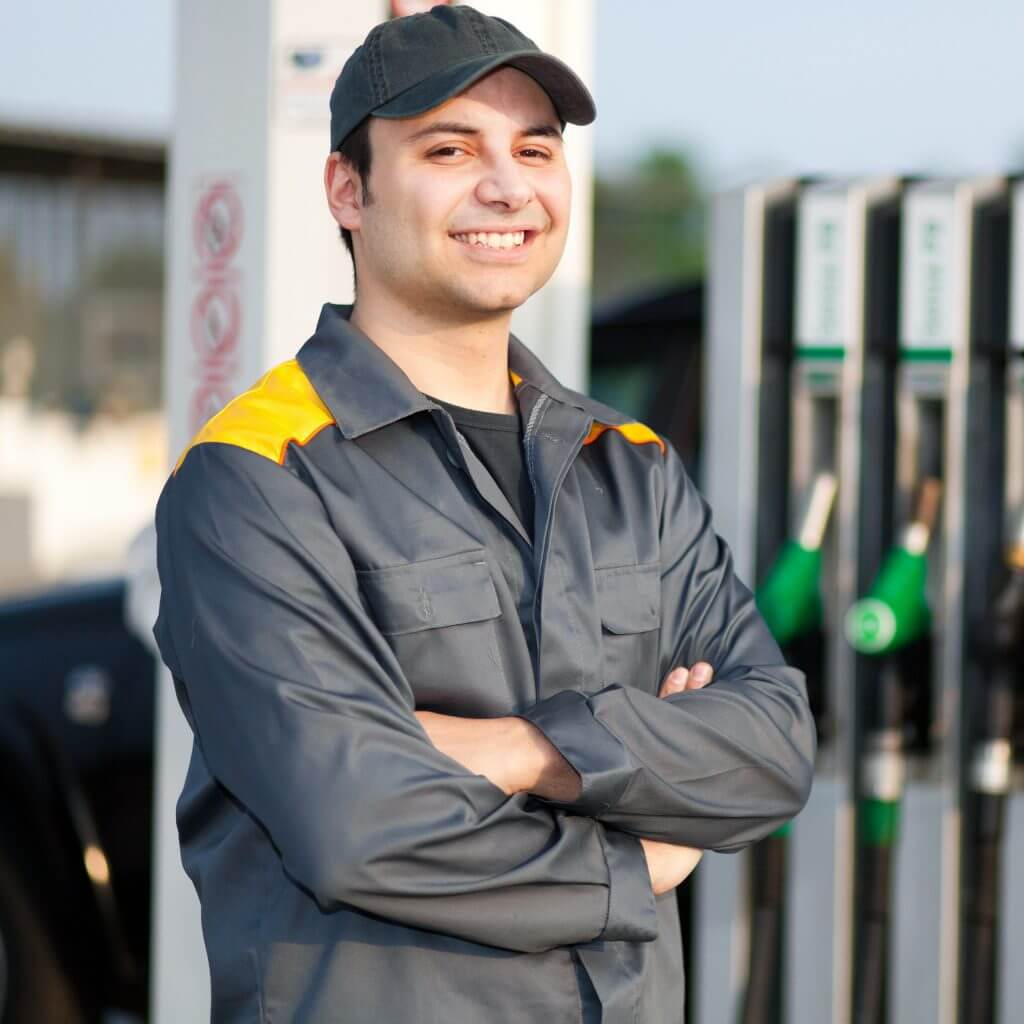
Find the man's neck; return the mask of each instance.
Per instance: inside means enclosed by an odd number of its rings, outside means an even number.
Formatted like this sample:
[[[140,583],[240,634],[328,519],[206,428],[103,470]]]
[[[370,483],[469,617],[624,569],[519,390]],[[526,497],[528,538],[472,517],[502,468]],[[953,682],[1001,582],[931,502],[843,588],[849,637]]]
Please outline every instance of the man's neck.
[[[365,334],[401,368],[420,391],[462,407],[494,412],[515,412],[517,407],[508,374],[508,342],[511,313],[504,313],[488,319],[458,324],[436,321],[428,315],[417,314],[394,305],[382,306],[366,298],[356,300],[350,322]]]

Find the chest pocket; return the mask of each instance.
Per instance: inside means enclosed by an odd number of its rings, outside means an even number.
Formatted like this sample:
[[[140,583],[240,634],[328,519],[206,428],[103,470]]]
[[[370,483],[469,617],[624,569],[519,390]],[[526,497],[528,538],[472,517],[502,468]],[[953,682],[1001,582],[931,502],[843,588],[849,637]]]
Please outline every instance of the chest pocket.
[[[660,630],[660,567],[658,563],[595,569],[598,608],[601,621],[604,682],[635,686],[650,692],[657,692]]]
[[[358,573],[359,584],[379,629],[386,637],[414,690],[417,709],[480,716],[497,713],[493,709],[507,706],[507,692],[496,626],[500,613],[499,599],[483,548],[446,557]]]

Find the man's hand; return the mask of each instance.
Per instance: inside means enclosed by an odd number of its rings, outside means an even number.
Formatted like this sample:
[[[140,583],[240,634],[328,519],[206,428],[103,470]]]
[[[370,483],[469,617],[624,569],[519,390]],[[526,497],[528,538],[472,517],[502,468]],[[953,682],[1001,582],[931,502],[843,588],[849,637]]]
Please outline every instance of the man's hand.
[[[644,838],[640,840],[645,857],[653,891],[656,896],[675,888],[685,880],[698,864],[703,854],[703,850]]]
[[[664,698],[680,692],[699,689],[711,682],[713,675],[712,666],[706,662],[698,662],[690,669],[680,666],[670,671],[663,682],[658,693],[659,698]]]
[[[537,727],[524,719],[512,716],[490,719],[463,718],[418,710],[416,715],[435,747],[473,773],[483,775],[508,795],[526,791],[556,801],[570,802],[578,798],[582,786],[579,775]]]
[[[579,796],[581,782],[579,775],[537,727],[523,719],[513,716],[489,719],[465,718],[418,710],[415,714],[435,747],[473,773],[483,775],[509,796],[523,791],[556,801],[571,802]],[[699,689],[712,680],[712,668],[707,662],[699,662],[691,670],[679,666],[667,675],[659,690],[659,699],[684,691]]]

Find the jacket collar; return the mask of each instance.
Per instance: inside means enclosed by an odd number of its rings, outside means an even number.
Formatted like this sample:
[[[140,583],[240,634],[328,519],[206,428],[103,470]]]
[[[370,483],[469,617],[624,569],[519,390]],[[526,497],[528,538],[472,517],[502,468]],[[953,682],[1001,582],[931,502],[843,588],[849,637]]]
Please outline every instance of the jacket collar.
[[[415,386],[401,368],[378,346],[350,322],[353,306],[328,303],[323,306],[314,335],[298,350],[297,360],[318,394],[331,412],[343,436],[352,439],[418,412],[429,410],[434,405]],[[509,334],[509,367],[518,391],[523,384],[532,385],[555,401],[577,408],[604,423],[622,424],[627,419],[607,407],[561,385],[534,353],[514,336]]]

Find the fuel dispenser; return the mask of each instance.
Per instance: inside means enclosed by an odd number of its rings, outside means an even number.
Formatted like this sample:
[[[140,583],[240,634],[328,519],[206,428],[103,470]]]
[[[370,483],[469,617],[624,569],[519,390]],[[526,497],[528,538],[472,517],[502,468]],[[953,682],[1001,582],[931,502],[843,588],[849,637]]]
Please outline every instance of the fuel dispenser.
[[[891,549],[874,567],[872,582],[846,616],[846,637],[857,654],[855,675],[861,728],[857,730],[857,853],[853,1009],[855,1024],[882,1022],[956,1021],[961,937],[959,912],[965,670],[967,569],[984,541],[977,500],[968,500],[971,471],[986,463],[985,440],[972,419],[983,406],[992,346],[986,311],[995,307],[992,290],[1000,260],[998,236],[991,229],[1006,201],[1001,179],[979,180],[913,183],[905,191],[901,222],[899,357],[896,369],[893,480],[878,507],[862,510],[884,524]]]
[[[715,511],[717,530],[731,546],[737,574],[751,585],[763,574],[785,540],[788,522],[789,398],[792,360],[796,182],[782,179],[722,193],[712,202],[705,358],[707,408],[705,477],[701,484]],[[742,1012],[752,937],[747,856],[707,856],[694,878],[694,954],[689,987],[689,1011],[691,1020],[734,1023]],[[762,975],[770,1000],[777,1000],[777,967]]]
[[[1014,861],[1006,855],[1013,809],[1020,829],[1021,795],[1013,790],[1014,745],[1024,691],[1024,333],[1021,321],[1024,316],[1022,186],[1018,183],[1014,199],[994,208],[975,236],[985,300],[977,310],[970,411],[973,444],[968,473],[968,502],[972,520],[965,585],[969,631],[965,663],[964,747],[965,757],[961,903],[962,925],[960,1020],[966,1024],[993,1024],[1018,1014],[1024,992],[1009,963],[1021,940],[1021,882],[1013,876]],[[1011,260],[1006,259],[1012,223],[1016,225]]]
[[[766,615],[789,660],[805,672],[819,735],[819,755],[813,798],[791,826],[785,929],[782,1012],[777,1021],[803,1022],[846,1019],[851,980],[853,833],[852,776],[856,724],[852,657],[842,638],[842,616],[856,595],[858,563],[862,560],[861,508],[878,483],[862,454],[872,448],[879,425],[885,423],[886,371],[877,365],[879,340],[891,339],[895,308],[892,271],[897,265],[900,181],[889,178],[805,185],[798,203],[795,342],[790,405],[791,433],[789,494],[799,496],[813,483],[820,505],[800,525],[821,535],[814,622],[805,618],[799,641],[788,640]],[[827,531],[823,507],[830,481],[834,505]],[[775,576],[773,572],[758,591],[769,596]]]
[[[708,330],[707,493],[742,578],[756,585],[757,605],[790,661],[804,670],[820,734],[812,799],[793,823],[738,858],[707,857],[697,878],[693,1015],[704,1023],[1010,1024],[1024,1005],[1024,972],[1013,969],[1012,955],[1024,946],[1024,180],[987,179],[759,184],[718,196],[712,206]]]
[[[842,614],[855,597],[861,434],[878,419],[865,397],[878,387],[865,388],[867,340],[878,328],[877,305],[895,306],[887,289],[897,257],[898,181],[885,181],[757,186],[718,197],[712,212],[712,262],[707,362],[709,369],[708,494],[716,513],[716,527],[731,544],[740,576],[756,586],[758,605],[789,661],[804,670],[820,736],[817,772],[810,803],[792,824],[751,849],[745,866],[721,863],[741,858],[706,858],[697,881],[695,1020],[817,1023],[840,1018],[849,1001],[851,924],[852,814],[850,775],[852,762],[849,648],[840,639]]]
[[[999,881],[997,949],[1006,953],[997,957],[996,1018],[1001,1024],[1014,1020],[1024,1003],[1024,973],[1019,968],[1019,952],[1024,945],[1024,822],[1024,656],[1019,653],[1015,657],[1017,670],[1013,678],[1014,702],[1011,762],[1004,808],[1003,863],[1006,869]],[[1024,522],[1024,180],[1017,179],[1012,190],[1011,213],[1010,296],[1010,328],[1006,380],[1005,436],[1006,466],[1004,500],[1009,522],[1013,525],[1010,544],[1004,544],[1004,550],[1014,551],[1021,538]],[[1015,569],[1019,565],[1018,554],[1004,560]]]

